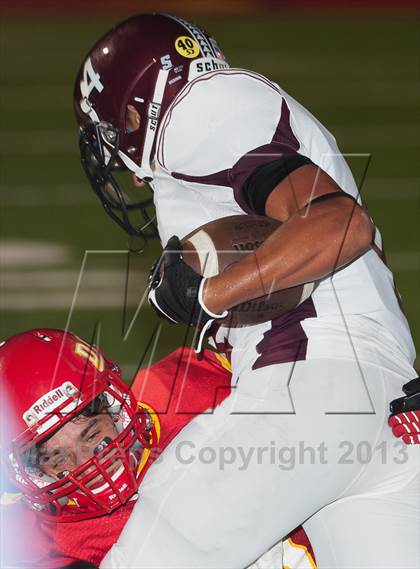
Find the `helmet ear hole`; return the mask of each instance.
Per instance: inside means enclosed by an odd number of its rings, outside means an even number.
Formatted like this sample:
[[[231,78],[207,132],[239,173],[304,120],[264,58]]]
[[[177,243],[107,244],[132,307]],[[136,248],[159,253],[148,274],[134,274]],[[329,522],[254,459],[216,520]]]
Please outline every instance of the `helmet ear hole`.
[[[133,105],[127,105],[126,109],[125,120],[125,127],[126,133],[130,134],[131,133],[139,130],[141,123],[141,115]]]

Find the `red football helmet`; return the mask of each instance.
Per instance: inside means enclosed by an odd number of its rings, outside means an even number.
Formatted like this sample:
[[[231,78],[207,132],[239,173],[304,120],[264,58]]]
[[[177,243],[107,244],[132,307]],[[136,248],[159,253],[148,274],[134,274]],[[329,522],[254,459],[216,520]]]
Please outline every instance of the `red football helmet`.
[[[86,57],[76,78],[74,97],[76,116],[81,128],[80,144],[82,164],[94,191],[100,198],[107,213],[130,234],[146,238],[155,235],[156,229],[147,208],[151,199],[147,202],[131,199],[127,191],[123,192],[112,172],[119,168],[124,168],[133,172],[137,178],[150,182],[154,179],[151,165],[154,157],[157,133],[163,117],[169,106],[187,82],[204,73],[229,66],[215,40],[198,27],[178,17],[160,14],[146,14],[132,17],[116,26],[95,44]],[[140,220],[130,221],[131,212],[140,212]]]
[[[31,506],[42,514],[57,521],[67,521],[96,517],[111,512],[135,495],[153,446],[158,443],[159,433],[157,418],[146,405],[139,403],[121,378],[119,367],[109,361],[100,350],[74,335],[60,330],[38,329],[19,334],[0,344],[1,418],[1,459],[11,481],[22,493]],[[96,417],[104,412],[115,434],[113,439],[106,437],[94,444],[89,458],[71,470],[64,470],[56,476],[48,475],[42,469],[40,459],[42,446],[67,423],[78,421],[83,417]]]

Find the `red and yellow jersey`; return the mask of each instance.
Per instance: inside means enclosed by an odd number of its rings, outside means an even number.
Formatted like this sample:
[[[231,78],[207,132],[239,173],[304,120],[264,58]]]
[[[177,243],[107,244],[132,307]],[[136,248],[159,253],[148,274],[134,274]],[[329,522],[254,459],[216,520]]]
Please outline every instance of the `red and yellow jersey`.
[[[302,527],[299,527],[291,533],[283,543],[283,569],[316,569],[317,567],[315,560],[315,556],[312,547],[306,534]]]
[[[205,351],[202,359],[198,360],[192,350],[180,348],[149,368],[141,370],[136,377],[132,388],[141,405],[145,406],[153,416],[157,428],[160,432],[159,447],[151,452],[151,459],[145,469],[153,462],[179,432],[184,427],[197,415],[212,409],[221,403],[230,393],[230,375],[228,362],[212,351]],[[131,501],[109,515],[75,522],[55,523],[40,519],[36,512],[16,502],[14,497],[9,496],[1,506],[2,522],[3,543],[8,543],[10,552],[7,561],[11,566],[39,569],[56,569],[64,567],[77,559],[99,565],[106,553],[117,540],[136,502]],[[295,564],[309,543],[303,531],[296,535],[296,542],[289,541],[287,548],[290,569],[305,569],[316,565]],[[277,564],[273,569],[281,569],[281,556]],[[302,535],[306,539],[302,545]]]

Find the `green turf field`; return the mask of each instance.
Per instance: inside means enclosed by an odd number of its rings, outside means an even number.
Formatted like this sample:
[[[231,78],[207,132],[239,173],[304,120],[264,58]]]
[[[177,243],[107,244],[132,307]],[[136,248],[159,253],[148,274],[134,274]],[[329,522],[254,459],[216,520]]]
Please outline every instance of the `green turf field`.
[[[124,314],[125,278],[127,266],[126,239],[122,231],[106,217],[86,182],[78,161],[77,132],[72,110],[72,84],[79,64],[94,40],[111,25],[109,20],[20,20],[3,23],[1,107],[2,111],[1,162],[1,338],[36,325],[62,327],[69,321],[70,329],[89,339],[97,325],[101,323],[101,344],[110,355],[121,362],[128,377],[142,361],[146,365],[149,356],[141,360],[147,345],[157,357],[183,341],[184,330],[164,325],[159,336],[151,337],[158,321],[148,308],[142,309],[131,327],[136,305],[144,292],[145,272],[158,252],[157,243],[142,257],[130,259],[128,286],[129,307]],[[382,231],[390,264],[395,273],[415,339],[420,339],[419,287],[420,257],[418,231],[419,199],[419,46],[417,22],[410,19],[366,20],[277,17],[269,20],[245,21],[206,21],[207,27],[219,41],[232,65],[251,68],[273,79],[308,108],[334,133],[343,152],[354,155],[348,160],[358,179],[364,168],[367,154],[372,156],[363,193],[374,219]],[[71,317],[69,313],[85,250],[100,252],[87,254],[85,270]]]

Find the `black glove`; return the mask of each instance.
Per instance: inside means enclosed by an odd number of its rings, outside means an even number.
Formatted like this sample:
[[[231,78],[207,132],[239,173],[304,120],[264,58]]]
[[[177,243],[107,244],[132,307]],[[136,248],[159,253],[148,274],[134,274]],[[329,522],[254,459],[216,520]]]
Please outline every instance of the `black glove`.
[[[186,264],[183,260],[181,243],[177,236],[172,236],[159,259],[152,268],[149,279],[149,287],[148,300],[153,305],[159,316],[164,317],[174,323],[194,326],[200,330],[199,340],[196,351],[200,351],[204,335],[215,320],[226,317],[229,311],[219,314],[214,314],[205,306],[202,296],[205,279]]]
[[[403,391],[406,395],[391,401],[390,406],[391,415],[388,422],[392,429],[394,436],[401,439],[407,444],[420,444],[420,378],[416,378],[403,385]]]

